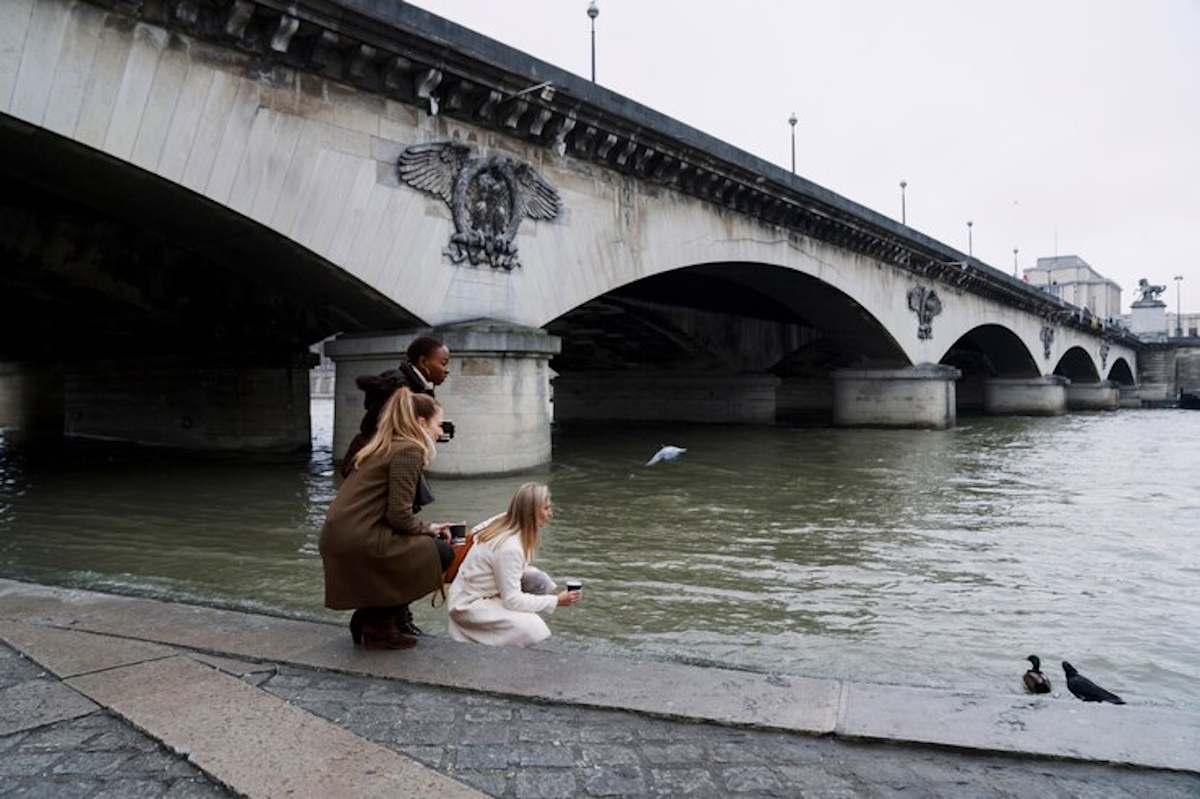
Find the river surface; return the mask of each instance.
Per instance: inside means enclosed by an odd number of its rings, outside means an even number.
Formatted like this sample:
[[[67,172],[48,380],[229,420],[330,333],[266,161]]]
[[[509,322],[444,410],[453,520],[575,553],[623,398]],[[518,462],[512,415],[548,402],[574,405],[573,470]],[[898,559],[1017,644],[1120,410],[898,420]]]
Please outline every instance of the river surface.
[[[552,615],[553,638],[542,646],[722,665],[775,673],[1018,693],[1026,655],[1039,654],[1057,692],[1066,693],[1059,662],[1064,660],[1131,703],[1200,708],[1200,413],[1176,410],[1126,411],[1047,418],[967,418],[946,432],[681,426],[565,428],[555,432],[553,465],[537,475],[498,479],[433,481],[438,500],[421,514],[429,521],[479,520],[502,509],[519,483],[534,478],[551,484],[556,509],[537,561],[561,582],[567,576],[585,580],[585,602]],[[0,431],[0,576],[330,621],[347,617],[323,609],[318,537],[324,509],[335,492],[330,449],[330,403],[315,401],[313,456],[275,459],[222,458],[82,441],[50,446]],[[414,605],[419,624],[445,636],[444,610]],[[683,458],[652,467],[642,465],[665,443],[688,447]]]

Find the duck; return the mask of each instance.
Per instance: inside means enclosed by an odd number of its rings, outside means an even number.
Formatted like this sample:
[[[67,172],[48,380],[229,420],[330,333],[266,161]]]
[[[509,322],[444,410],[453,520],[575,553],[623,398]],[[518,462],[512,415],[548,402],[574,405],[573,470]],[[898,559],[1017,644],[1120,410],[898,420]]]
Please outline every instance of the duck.
[[[1118,696],[1097,685],[1087,678],[1081,675],[1069,662],[1063,661],[1061,665],[1067,678],[1067,686],[1071,693],[1081,700],[1089,702],[1109,702],[1115,704],[1125,704],[1124,700]]]
[[[1027,692],[1036,694],[1051,693],[1051,684],[1049,680],[1040,670],[1040,660],[1038,656],[1031,655],[1026,658],[1033,666],[1025,672],[1022,679]]]

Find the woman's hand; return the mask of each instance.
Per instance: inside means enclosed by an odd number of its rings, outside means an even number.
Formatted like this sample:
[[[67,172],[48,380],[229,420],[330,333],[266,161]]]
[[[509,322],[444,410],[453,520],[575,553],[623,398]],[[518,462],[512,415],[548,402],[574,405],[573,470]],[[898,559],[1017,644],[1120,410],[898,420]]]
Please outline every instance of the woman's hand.
[[[582,598],[582,590],[577,591],[563,591],[557,595],[557,602],[558,606],[570,606],[579,602]]]
[[[449,529],[453,523],[446,522],[444,523],[434,523],[430,525],[430,535],[435,538],[439,538],[448,542],[452,541]]]

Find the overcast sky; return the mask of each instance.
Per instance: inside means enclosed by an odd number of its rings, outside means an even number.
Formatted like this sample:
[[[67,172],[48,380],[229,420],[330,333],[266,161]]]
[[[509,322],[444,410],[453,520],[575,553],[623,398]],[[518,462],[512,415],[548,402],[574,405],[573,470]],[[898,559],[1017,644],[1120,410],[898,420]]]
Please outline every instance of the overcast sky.
[[[1075,254],[1121,286],[1125,313],[1141,276],[1165,287],[1169,311],[1176,310],[1176,275],[1182,275],[1183,313],[1200,311],[1200,0],[597,0],[596,53],[597,83],[787,169],[791,161],[789,114],[796,112],[796,172],[816,183],[895,219],[901,219],[901,180],[906,181],[907,224],[964,252],[968,249],[968,220],[973,221],[973,255],[1011,274],[1017,247],[1020,269],[1033,266],[1038,257]],[[414,4],[586,78],[590,73],[590,27],[586,0],[418,0]]]

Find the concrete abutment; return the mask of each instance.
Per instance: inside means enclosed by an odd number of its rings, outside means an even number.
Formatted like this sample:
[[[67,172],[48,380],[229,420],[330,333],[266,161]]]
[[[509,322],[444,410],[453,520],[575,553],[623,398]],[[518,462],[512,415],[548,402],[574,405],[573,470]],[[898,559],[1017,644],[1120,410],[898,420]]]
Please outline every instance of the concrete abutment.
[[[1022,378],[991,378],[985,381],[985,413],[989,415],[1009,415],[1052,416],[1065,414],[1068,408],[1067,389],[1070,382],[1068,378],[1057,375]]]
[[[65,374],[65,434],[192,449],[255,453],[307,452],[311,445],[310,410],[307,363],[288,366],[202,365],[183,362],[109,361],[75,366]]]
[[[941,365],[926,364],[901,369],[844,369],[833,372],[834,387],[833,422],[838,427],[885,427],[947,429],[956,425],[956,405],[955,382],[962,374],[957,368]]]
[[[1067,387],[1067,406],[1069,410],[1076,411],[1116,410],[1120,405],[1120,389],[1110,381],[1100,381],[1093,383],[1080,383],[1072,382]]]
[[[64,425],[64,383],[62,371],[57,365],[30,363],[2,363],[0,367],[0,429],[10,428],[39,433],[62,434]]]
[[[725,374],[709,372],[685,372],[600,371],[563,373],[555,377],[555,417],[557,421],[576,422],[634,421],[774,425],[776,413],[776,391],[781,379],[769,374]]]

